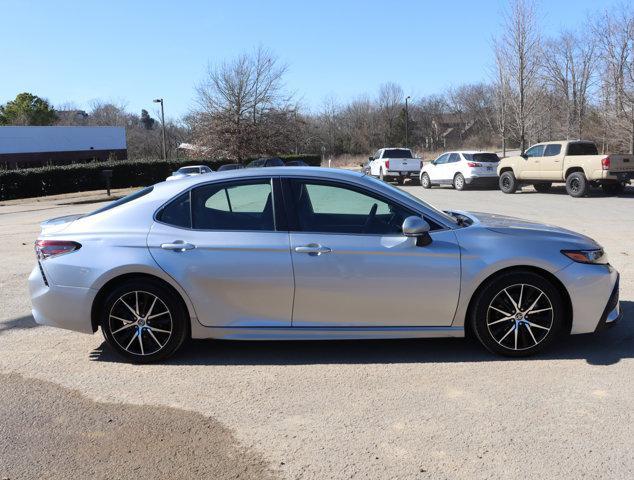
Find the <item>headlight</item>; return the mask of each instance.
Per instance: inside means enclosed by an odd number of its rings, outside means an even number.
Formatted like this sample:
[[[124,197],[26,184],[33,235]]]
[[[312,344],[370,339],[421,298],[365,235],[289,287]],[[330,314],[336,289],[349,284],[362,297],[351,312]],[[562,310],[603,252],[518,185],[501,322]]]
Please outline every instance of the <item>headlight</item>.
[[[598,249],[586,250],[563,250],[560,252],[572,260],[579,263],[594,264],[607,264],[608,262],[607,256],[604,251],[602,247]]]

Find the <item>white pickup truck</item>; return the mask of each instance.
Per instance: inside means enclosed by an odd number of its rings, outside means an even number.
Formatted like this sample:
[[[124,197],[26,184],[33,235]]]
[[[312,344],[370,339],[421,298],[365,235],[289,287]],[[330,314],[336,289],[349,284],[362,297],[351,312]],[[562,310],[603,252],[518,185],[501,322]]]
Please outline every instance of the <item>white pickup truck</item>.
[[[376,176],[383,180],[396,179],[399,185],[404,183],[405,179],[411,177],[417,179],[421,169],[422,160],[418,158],[414,158],[410,149],[404,148],[383,148],[376,151],[374,155],[369,157],[368,167],[370,175]]]

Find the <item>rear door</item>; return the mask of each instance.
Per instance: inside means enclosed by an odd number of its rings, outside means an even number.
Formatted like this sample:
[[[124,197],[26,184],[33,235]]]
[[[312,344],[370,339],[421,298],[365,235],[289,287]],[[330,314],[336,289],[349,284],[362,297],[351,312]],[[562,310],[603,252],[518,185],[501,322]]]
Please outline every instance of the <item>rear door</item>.
[[[403,237],[400,226],[406,217],[416,213],[375,193],[347,183],[312,179],[291,179],[284,191],[292,215],[290,239],[295,279],[295,296],[293,312],[293,327],[368,327],[451,326],[458,299],[460,275],[460,254],[454,232],[435,223],[430,219],[432,243],[424,247],[417,247],[414,239]]]
[[[559,181],[563,180],[563,158],[562,145],[559,143],[552,143],[547,145],[546,143],[541,161],[540,171],[541,173],[541,178],[545,180],[555,181]]]
[[[288,234],[281,214],[281,203],[276,201],[272,178],[255,178],[248,180],[217,182],[200,185],[176,198],[159,212],[148,236],[148,245],[152,255],[161,268],[177,281],[190,297],[200,323],[210,327],[290,327],[294,286]]]

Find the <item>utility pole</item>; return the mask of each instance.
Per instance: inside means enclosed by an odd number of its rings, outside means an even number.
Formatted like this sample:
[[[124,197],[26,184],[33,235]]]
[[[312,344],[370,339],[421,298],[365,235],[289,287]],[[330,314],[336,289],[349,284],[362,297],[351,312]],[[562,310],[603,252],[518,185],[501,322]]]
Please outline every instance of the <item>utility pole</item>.
[[[405,100],[405,117],[406,115],[405,122],[405,148],[408,148],[408,100],[412,97],[408,96],[407,96]]]
[[[161,115],[162,135],[162,152],[163,160],[166,160],[166,137],[165,130],[164,109],[164,105],[163,98],[158,98],[160,99],[154,99],[153,102],[156,103],[160,103],[161,107]]]

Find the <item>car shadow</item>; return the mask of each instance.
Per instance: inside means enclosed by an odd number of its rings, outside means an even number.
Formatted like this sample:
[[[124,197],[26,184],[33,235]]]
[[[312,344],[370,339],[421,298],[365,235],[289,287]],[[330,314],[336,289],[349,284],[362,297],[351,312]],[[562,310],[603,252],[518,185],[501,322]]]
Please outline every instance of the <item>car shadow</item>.
[[[0,321],[0,335],[10,330],[19,329],[29,329],[39,327],[39,326],[35,321],[32,315],[29,315],[6,321]]]
[[[238,341],[216,340],[192,340],[179,354],[163,363],[171,365],[285,365],[401,363],[446,363],[502,361],[518,361],[514,359],[494,355],[488,352],[473,339],[449,339],[440,339],[316,341]],[[624,358],[634,358],[634,301],[621,301],[624,316],[619,323],[610,329],[594,334],[569,336],[563,339],[544,353],[520,360],[573,360],[582,359],[593,365],[612,365]],[[102,344],[90,353],[91,360],[105,362],[122,362],[121,358],[106,344]]]
[[[603,192],[601,188],[590,188],[586,197],[605,197],[628,198],[634,198],[634,186],[628,186],[621,194],[607,194]],[[552,186],[549,191],[544,193],[538,192],[531,187],[525,187],[522,189],[517,191],[516,193],[527,194],[546,195],[551,194],[553,195],[568,196],[565,186],[562,184]]]

